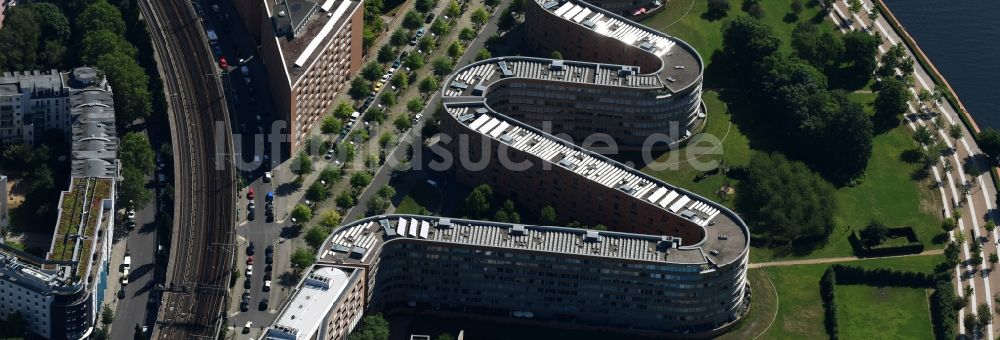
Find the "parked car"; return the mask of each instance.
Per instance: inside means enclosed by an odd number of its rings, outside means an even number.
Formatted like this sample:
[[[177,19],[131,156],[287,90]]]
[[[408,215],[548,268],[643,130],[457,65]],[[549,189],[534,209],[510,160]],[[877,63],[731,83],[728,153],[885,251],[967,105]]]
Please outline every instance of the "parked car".
[[[272,175],[270,171],[266,171],[264,175],[264,182],[266,183],[271,181]]]
[[[429,13],[431,14],[428,14],[425,20],[425,24],[429,24],[432,23],[433,19],[434,19],[435,15],[434,13]]]
[[[263,285],[262,291],[266,292],[270,292],[271,280],[265,280],[264,283],[264,287]]]
[[[246,249],[246,254],[249,255],[254,255],[254,243],[251,241]]]
[[[268,304],[269,302],[267,298],[265,298],[260,301],[259,306],[258,305],[259,310],[263,311],[268,309]]]

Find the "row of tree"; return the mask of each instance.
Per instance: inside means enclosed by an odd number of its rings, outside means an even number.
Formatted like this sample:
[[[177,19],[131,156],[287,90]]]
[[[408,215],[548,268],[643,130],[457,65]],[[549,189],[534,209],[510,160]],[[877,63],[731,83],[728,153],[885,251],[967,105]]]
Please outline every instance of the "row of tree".
[[[837,209],[833,187],[801,162],[789,160],[779,153],[754,155],[746,169],[746,177],[738,185],[737,208],[744,216],[755,237],[763,238],[769,245],[814,244],[823,240],[831,233],[834,225],[833,217]]]

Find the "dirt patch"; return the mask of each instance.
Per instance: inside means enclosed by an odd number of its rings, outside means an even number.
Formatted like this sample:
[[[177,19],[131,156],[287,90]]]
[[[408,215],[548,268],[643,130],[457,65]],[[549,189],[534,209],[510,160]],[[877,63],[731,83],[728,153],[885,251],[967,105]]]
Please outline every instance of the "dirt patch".
[[[8,195],[7,200],[7,204],[8,210],[14,209],[20,206],[24,201],[24,195],[28,189],[28,185],[21,185],[21,180],[12,179],[8,176],[7,185],[7,191]]]

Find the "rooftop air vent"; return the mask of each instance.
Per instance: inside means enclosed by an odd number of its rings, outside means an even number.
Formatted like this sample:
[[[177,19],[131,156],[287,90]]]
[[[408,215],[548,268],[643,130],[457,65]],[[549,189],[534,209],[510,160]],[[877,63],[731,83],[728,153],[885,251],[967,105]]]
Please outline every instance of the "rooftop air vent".
[[[524,225],[515,225],[510,229],[509,234],[512,236],[522,236],[526,234],[526,229]]]
[[[549,66],[549,70],[555,71],[559,71],[563,70],[563,60],[552,60],[551,64]]]
[[[589,229],[584,236],[584,241],[587,242],[600,242],[600,236],[598,232],[596,231],[590,230]]]
[[[446,229],[450,229],[452,226],[450,219],[445,218],[441,218],[443,219],[440,219],[437,225],[437,228]]]

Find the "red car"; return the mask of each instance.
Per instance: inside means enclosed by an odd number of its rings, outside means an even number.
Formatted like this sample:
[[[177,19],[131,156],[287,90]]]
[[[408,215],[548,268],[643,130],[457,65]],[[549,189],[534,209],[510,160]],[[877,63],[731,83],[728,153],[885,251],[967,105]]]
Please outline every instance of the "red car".
[[[253,256],[248,256],[246,261],[247,265],[252,265],[253,263]]]
[[[249,188],[247,196],[248,199],[254,199],[254,192],[252,188]]]
[[[220,57],[219,60],[219,66],[222,70],[226,70],[228,69],[228,65],[227,61],[224,57]]]

